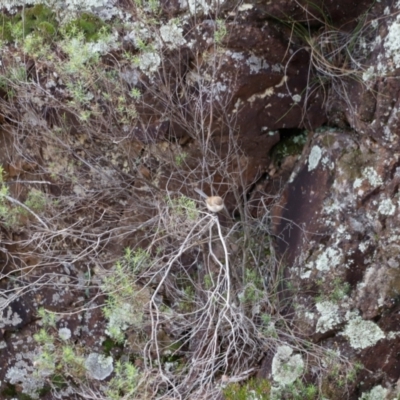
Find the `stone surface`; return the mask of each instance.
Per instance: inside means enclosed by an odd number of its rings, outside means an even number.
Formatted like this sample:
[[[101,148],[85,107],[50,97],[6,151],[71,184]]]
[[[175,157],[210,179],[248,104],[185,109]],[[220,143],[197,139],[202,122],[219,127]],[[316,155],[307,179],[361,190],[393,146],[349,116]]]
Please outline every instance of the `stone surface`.
[[[336,341],[344,346],[363,350],[358,354],[364,364],[374,365],[373,370],[382,369],[381,379],[388,383],[395,383],[400,377],[395,354],[399,341],[396,324],[397,315],[396,300],[399,295],[398,282],[399,230],[397,189],[400,175],[398,170],[397,153],[374,141],[367,135],[355,138],[348,132],[322,131],[315,135],[298,163],[275,211],[274,218],[278,248],[288,266],[286,273],[289,278],[299,280],[303,289],[318,282],[317,292],[329,299],[333,299],[334,293],[339,294],[330,307],[318,308],[320,316],[315,331],[330,332],[329,336],[334,335]],[[297,297],[299,304],[311,304],[314,299],[304,294]],[[387,354],[380,367],[376,365],[376,354]],[[325,336],[313,335],[323,346]],[[349,289],[348,293],[339,293],[347,284]],[[375,379],[370,379],[368,389],[372,388]],[[358,338],[363,338],[366,343],[358,343]],[[359,336],[360,329],[364,334]]]
[[[355,359],[359,359],[366,368],[358,378],[360,383],[349,398],[354,399],[382,384],[385,388],[394,387],[400,376],[396,353],[400,343],[397,322],[399,290],[399,199],[398,188],[400,183],[398,105],[399,92],[397,60],[395,50],[397,42],[391,39],[398,26],[397,5],[385,8],[385,17],[375,23],[375,37],[371,35],[366,64],[360,71],[360,79],[345,79],[340,91],[336,85],[331,87],[331,106],[328,110],[329,123],[343,128],[314,133],[296,166],[273,213],[274,232],[277,236],[277,247],[288,265],[286,272],[289,279],[298,279],[303,292],[297,296],[298,310],[307,309],[316,301],[314,296],[306,294],[310,287],[325,298],[326,303],[316,303],[317,318],[307,319],[299,310],[296,317],[308,334],[321,344],[328,347],[332,337],[346,355],[355,350]]]

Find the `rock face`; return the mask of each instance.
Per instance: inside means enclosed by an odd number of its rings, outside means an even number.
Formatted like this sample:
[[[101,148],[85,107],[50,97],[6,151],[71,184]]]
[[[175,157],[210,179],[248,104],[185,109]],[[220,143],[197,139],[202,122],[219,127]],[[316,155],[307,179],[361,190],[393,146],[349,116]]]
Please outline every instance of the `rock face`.
[[[355,351],[355,355],[369,371],[361,374],[360,381],[350,398],[358,398],[363,393],[381,385],[387,389],[382,396],[386,398],[390,389],[394,390],[400,376],[397,353],[400,343],[398,329],[398,312],[400,261],[399,193],[400,173],[399,160],[400,150],[398,118],[399,85],[397,81],[397,41],[390,39],[398,27],[397,8],[388,8],[383,12],[388,17],[376,24],[377,36],[371,49],[372,53],[364,69],[364,82],[354,81],[346,83],[342,92],[334,94],[328,115],[334,122],[338,108],[342,110],[342,121],[353,129],[340,129],[318,130],[314,135],[295,168],[274,213],[274,226],[279,251],[286,256],[288,279],[299,279],[301,288],[313,287],[320,294],[319,299],[311,295],[298,294],[297,301],[300,305],[315,304],[314,317],[308,320],[307,332],[323,345],[331,346],[331,337],[343,353]],[[335,291],[343,291],[336,299],[331,298]]]

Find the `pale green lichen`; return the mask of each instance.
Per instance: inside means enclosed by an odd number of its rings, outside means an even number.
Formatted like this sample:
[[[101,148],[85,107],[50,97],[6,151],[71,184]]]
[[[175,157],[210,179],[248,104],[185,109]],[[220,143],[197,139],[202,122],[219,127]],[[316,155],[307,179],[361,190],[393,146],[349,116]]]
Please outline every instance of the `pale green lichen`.
[[[308,263],[307,267],[312,268],[315,266],[316,269],[323,272],[328,271],[332,268],[337,267],[341,263],[342,259],[342,253],[340,249],[336,249],[331,247],[329,247],[319,255],[315,262]]]
[[[293,349],[286,345],[278,347],[275,355],[272,362],[272,375],[275,382],[281,386],[285,386],[294,382],[298,378],[302,375],[304,368],[304,362],[300,354],[293,355]]]
[[[367,249],[369,246],[369,242],[367,241],[365,242],[361,242],[358,247],[361,252],[364,253]]]
[[[140,60],[139,65],[140,69],[145,72],[152,73],[156,72],[161,63],[161,59],[158,53],[154,52],[146,52],[140,56]]]
[[[183,36],[183,29],[177,26],[173,21],[169,21],[168,24],[164,25],[160,28],[160,34],[162,39],[170,49],[174,49],[185,44],[187,42],[186,41]]]
[[[242,12],[247,11],[253,9],[254,5],[253,4],[243,3],[245,4],[241,4],[238,8],[238,11]]]
[[[71,330],[67,328],[60,328],[58,332],[61,339],[65,341],[70,339],[71,337]]]
[[[301,95],[297,94],[295,95],[293,95],[292,98],[295,103],[299,103],[301,100]]]
[[[337,215],[340,211],[341,213],[342,209],[343,205],[337,202],[330,200],[332,199],[327,199],[324,204],[324,213],[325,211],[328,215],[330,214]]]
[[[385,336],[384,332],[374,322],[370,321],[363,320],[360,316],[355,316],[349,320],[344,329],[342,334],[348,338],[352,347],[356,349],[364,349],[371,346],[375,345],[379,340],[384,338]]]
[[[56,365],[49,359],[45,364],[45,368],[38,368],[32,365],[31,360],[36,358],[35,363],[40,362],[40,356],[35,353],[28,352],[21,355],[23,359],[19,359],[15,364],[8,369],[4,380],[12,385],[19,385],[22,390],[22,393],[27,395],[34,399],[38,399],[40,391],[44,386],[49,377],[54,373]]]
[[[302,279],[306,279],[310,278],[312,271],[310,270],[302,269],[300,274],[300,278]]]
[[[108,322],[106,332],[106,334],[114,338],[118,338],[123,337],[123,333],[129,326],[135,324],[138,320],[137,312],[136,314],[132,304],[124,303],[117,306],[119,307],[112,308],[112,311],[108,317]]]
[[[394,215],[396,208],[394,204],[392,203],[391,199],[386,199],[380,202],[378,209],[378,212],[383,215],[389,215],[387,216]]]
[[[359,399],[360,400],[385,400],[388,393],[388,390],[380,385],[374,387],[371,391],[367,393],[363,393]]]
[[[363,173],[362,174],[365,179],[367,179],[371,186],[376,187],[382,184],[383,183],[382,178],[381,178],[373,167],[366,167],[363,171]]]
[[[250,69],[250,74],[254,74],[259,73],[260,70],[265,70],[269,68],[269,64],[262,58],[256,56],[252,54],[252,55],[247,58],[245,62],[249,67]]]
[[[339,310],[339,306],[329,301],[325,301],[317,304],[316,303],[316,307],[321,316],[317,321],[316,332],[324,333],[332,329],[342,321],[338,312]]]
[[[364,82],[366,82],[372,80],[374,77],[375,79],[375,71],[373,66],[371,66],[367,69],[366,69],[362,75],[362,78]]]
[[[18,7],[40,4],[44,4],[58,11],[63,17],[67,14],[74,14],[78,12],[83,12],[85,11],[94,13],[105,19],[109,19],[113,16],[118,13],[114,0],[42,0],[1,0],[1,6],[6,8],[10,12],[14,13]]]
[[[400,67],[400,16],[397,16],[396,20],[392,22],[392,23],[389,27],[388,33],[384,41],[384,47],[386,52],[385,56],[392,59],[396,69]]]
[[[356,189],[360,187],[361,187],[363,181],[364,180],[360,178],[356,178],[353,183],[353,187]]]
[[[90,353],[85,362],[85,367],[92,377],[97,380],[103,380],[108,377],[112,373],[113,369],[113,360],[112,356],[106,357],[103,355],[96,353]]]
[[[389,126],[385,126],[383,129],[383,137],[386,141],[391,142],[397,140],[397,135],[392,133],[392,132]]]
[[[189,8],[190,13],[193,14],[207,13],[210,9],[210,7],[205,0],[179,0],[179,2],[182,8]]]
[[[5,305],[9,302],[8,298],[4,296],[5,297],[0,297],[0,307],[3,311],[3,314],[4,315],[0,316],[0,329],[1,329],[7,326],[16,326],[22,322],[22,320],[20,316],[9,307]]]
[[[333,170],[335,166],[334,162],[331,161],[329,157],[325,156],[326,157],[323,157],[321,161],[323,166],[329,168],[331,170]]]
[[[308,159],[308,171],[312,171],[313,170],[317,167],[322,155],[322,151],[320,147],[318,146],[313,146],[313,147],[310,152]]]

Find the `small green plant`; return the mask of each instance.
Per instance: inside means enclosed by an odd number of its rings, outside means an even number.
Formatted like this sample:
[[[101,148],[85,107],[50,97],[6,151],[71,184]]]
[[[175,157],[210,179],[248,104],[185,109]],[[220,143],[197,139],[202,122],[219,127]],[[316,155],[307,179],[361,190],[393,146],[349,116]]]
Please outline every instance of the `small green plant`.
[[[365,367],[359,362],[355,362],[352,366],[349,362],[347,365],[338,361],[338,354],[334,351],[326,352],[326,358],[323,359],[326,366],[327,373],[323,378],[321,382],[321,393],[328,398],[338,398],[348,392],[348,387],[355,383],[358,373]]]
[[[106,333],[117,343],[122,343],[125,339],[125,332],[130,326],[140,330],[143,319],[143,309],[149,300],[147,291],[139,288],[136,284],[136,277],[138,273],[145,268],[150,259],[144,250],[139,249],[134,253],[130,248],[126,249],[124,258],[116,263],[108,276],[104,280],[102,287],[103,291],[109,296],[103,311],[108,321],[108,324]]]
[[[36,341],[41,345],[52,344],[54,340],[52,335],[49,334],[45,328],[41,329],[33,336]]]
[[[31,189],[28,194],[25,204],[26,206],[36,213],[38,213],[44,210],[46,206],[47,202],[46,196],[45,195],[42,191],[35,189]],[[29,214],[28,213],[25,209],[21,209],[21,212],[25,215]]]
[[[42,4],[38,4],[33,7],[26,7],[19,12],[12,16],[8,17],[3,14],[2,15],[3,20],[0,29],[0,39],[7,41],[12,41],[21,42],[31,34],[37,35],[42,37],[42,39],[48,41],[54,38],[57,33],[58,23],[56,19],[55,14],[51,9]]]
[[[27,75],[26,68],[21,66],[17,67],[14,67],[10,69],[8,75],[11,82],[16,83],[26,82],[27,80]]]
[[[223,20],[218,19],[217,21],[216,19],[216,28],[214,32],[214,40],[217,45],[221,45],[224,38],[226,37],[227,33],[227,29],[225,21]]]
[[[39,376],[44,377],[52,375],[56,369],[56,356],[53,345],[47,344],[43,346],[42,345],[42,349],[38,356],[35,359],[34,363],[35,367],[35,371]]]
[[[139,389],[140,379],[140,374],[136,367],[129,362],[125,362],[117,361],[115,367],[115,375],[110,381],[106,390],[106,395],[112,400],[126,399],[130,398],[137,393]]]
[[[144,249],[140,248],[137,249],[133,252],[131,248],[125,248],[124,260],[131,272],[136,275],[140,273],[148,264],[150,260],[148,253]]]
[[[56,323],[56,314],[43,308],[39,308],[38,312],[38,316],[41,318],[43,326],[46,327],[55,327]]]
[[[66,364],[71,364],[75,362],[76,356],[74,350],[69,346],[64,346],[62,349],[62,361]]]
[[[285,158],[292,155],[300,155],[307,140],[307,131],[303,131],[303,132],[297,135],[287,136],[283,136],[280,141],[273,149],[271,154],[274,161],[279,166]]]
[[[11,227],[17,223],[17,219],[18,209],[9,204],[9,190],[4,181],[4,169],[2,165],[0,165],[0,218],[3,224],[7,227]]]
[[[132,88],[130,92],[130,96],[135,100],[136,100],[136,101],[140,99],[141,95],[141,94],[140,90],[136,88]]]
[[[137,118],[137,112],[135,107],[134,104],[128,104],[125,96],[119,96],[117,99],[117,103],[115,107],[116,111],[118,111],[119,117],[120,122],[124,124],[128,124],[130,123]]]
[[[72,32],[66,33],[64,41],[61,44],[62,49],[68,56],[69,60],[62,67],[65,72],[69,74],[78,74],[82,76],[88,72],[88,63],[92,66],[98,63],[99,59],[99,53],[93,49],[93,47],[87,42],[83,33],[77,30],[72,29]]]
[[[87,13],[83,13],[76,19],[71,21],[65,26],[64,31],[65,35],[70,38],[80,36],[78,35],[82,34],[85,40],[90,42],[97,41],[104,33],[109,34],[110,30],[104,22],[100,18],[93,14]]]
[[[27,54],[34,58],[38,58],[42,57],[47,58],[50,54],[50,45],[46,44],[42,36],[37,33],[31,33],[24,39],[23,46],[23,51]]]
[[[342,279],[338,277],[333,280],[333,289],[331,293],[329,295],[330,300],[337,302],[344,299],[350,292],[351,288],[350,284],[347,282],[343,282],[343,280]]]
[[[363,364],[357,361],[347,373],[347,379],[350,383],[354,382],[356,378],[358,373],[364,368]]]
[[[135,0],[135,4],[137,8],[137,10],[141,12],[142,11],[151,12],[149,13],[157,14],[159,10],[160,5],[159,0]]]
[[[58,360],[58,369],[63,371],[66,376],[72,376],[79,379],[85,375],[85,361],[84,357],[78,354],[76,350],[71,345],[66,345],[61,348],[61,354]]]
[[[187,312],[193,311],[195,302],[195,290],[193,286],[188,285],[184,287],[183,292],[182,300],[180,301],[179,306],[180,311],[184,313]]]
[[[275,325],[275,323],[272,318],[271,315],[267,314],[262,314],[261,317],[262,324],[261,329],[262,334],[266,337],[278,337],[278,334]]]
[[[82,110],[79,114],[79,120],[83,123],[87,123],[90,119],[92,115],[92,112],[88,110]]]
[[[315,298],[316,302],[329,301],[336,303],[345,298],[350,293],[351,287],[348,282],[343,282],[343,278],[337,277],[332,280],[332,281],[328,282],[328,288],[326,287],[326,283],[321,280],[316,281],[316,282],[320,289],[320,294]]]
[[[173,212],[178,216],[186,218],[193,221],[197,219],[198,215],[198,211],[196,207],[196,202],[193,200],[185,196],[180,196],[180,197],[172,199],[168,201],[171,208]]]
[[[214,282],[212,276],[210,274],[206,274],[204,277],[204,286],[206,290],[210,290],[214,285]]]
[[[254,269],[250,268],[245,268],[245,274],[244,289],[241,295],[238,296],[242,304],[248,306],[252,306],[263,297],[263,284],[262,279],[258,272]]]
[[[298,379],[294,382],[280,389],[277,395],[280,397],[272,397],[276,400],[280,399],[295,400],[314,400],[318,399],[318,389],[315,385],[311,384],[307,384]]]
[[[9,194],[8,188],[4,183],[3,178],[4,170],[2,166],[0,164],[0,185],[1,183],[0,192],[0,216],[3,220],[7,221],[7,219],[9,212],[9,207],[7,203],[6,196],[10,195]]]
[[[175,156],[175,162],[177,167],[181,167],[187,158],[188,156],[189,155],[185,152],[181,152]]]
[[[78,382],[85,378],[86,374],[85,363],[85,358],[79,354],[77,350],[71,345],[60,346],[60,345],[53,335],[46,331],[46,329],[42,329],[33,336],[35,340],[40,346],[40,350],[34,360],[34,367],[33,376],[37,379],[43,380],[45,386],[45,390],[48,385],[59,388],[64,387],[67,381],[71,379]]]
[[[67,85],[73,99],[70,104],[77,106],[86,105],[91,102],[92,99],[93,101],[94,96],[87,88],[83,81],[79,80],[76,82],[68,82]]]
[[[235,383],[231,383],[226,386],[223,390],[224,400],[270,400],[270,395],[271,385],[268,380],[262,379],[250,378],[247,382],[243,384]]]

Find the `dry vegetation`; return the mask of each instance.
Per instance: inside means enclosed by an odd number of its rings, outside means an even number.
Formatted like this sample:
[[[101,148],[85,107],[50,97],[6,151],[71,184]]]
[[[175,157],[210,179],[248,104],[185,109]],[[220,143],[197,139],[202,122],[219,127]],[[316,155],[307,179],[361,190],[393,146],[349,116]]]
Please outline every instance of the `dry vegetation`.
[[[204,60],[194,51],[163,48],[157,50],[162,64],[147,76],[140,68],[146,58],[155,54],[154,46],[159,38],[159,23],[132,4],[144,36],[137,35],[136,47],[125,51],[115,45],[111,29],[103,27],[95,41],[105,43],[107,52],[94,51],[86,33],[73,25],[45,35],[35,26],[31,32],[13,32],[13,42],[2,45],[1,104],[3,146],[0,200],[3,269],[1,277],[3,310],[17,298],[38,290],[69,290],[76,299],[62,309],[43,303],[49,310],[37,310],[42,327],[37,329],[33,376],[55,395],[69,388],[68,398],[103,399],[201,399],[216,398],[224,392],[227,399],[239,398],[252,390],[261,398],[270,398],[270,383],[253,381],[241,388],[239,384],[254,376],[264,355],[273,355],[279,346],[288,345],[304,359],[304,367],[288,365],[295,377],[294,383],[279,398],[318,398],[318,390],[329,387],[332,374],[343,380],[344,392],[354,371],[345,360],[310,343],[291,322],[296,287],[285,282],[282,263],[275,254],[270,233],[270,208],[273,201],[266,195],[255,213],[247,202],[249,188],[254,182],[247,181],[247,159],[240,149],[234,114],[228,114],[229,95],[220,96],[217,91],[220,45],[225,33],[223,22],[216,23],[212,59]],[[100,380],[87,363],[89,350],[77,336],[73,341],[59,333],[60,321],[100,308],[103,329],[97,340],[109,343],[104,355],[113,357],[114,372],[109,381]],[[229,211],[219,215],[209,214],[193,187],[225,196]],[[110,361],[105,357],[98,369],[107,371]],[[67,269],[78,271],[76,275],[68,278]]]

